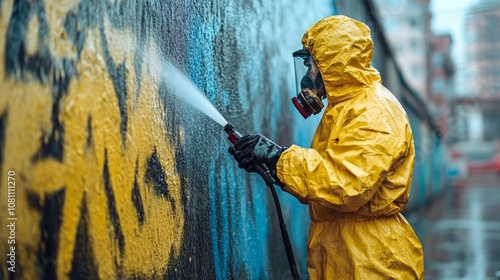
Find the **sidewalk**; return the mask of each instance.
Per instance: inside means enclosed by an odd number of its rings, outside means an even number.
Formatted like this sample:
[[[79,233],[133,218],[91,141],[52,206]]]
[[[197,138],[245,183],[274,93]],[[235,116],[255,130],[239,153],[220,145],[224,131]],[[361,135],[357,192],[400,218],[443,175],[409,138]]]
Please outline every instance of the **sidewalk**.
[[[500,279],[500,177],[493,173],[481,174],[473,174],[459,187],[450,187],[426,209],[410,215],[408,219],[422,243],[424,249],[425,265],[425,280],[444,279],[468,279],[472,280],[493,279]]]

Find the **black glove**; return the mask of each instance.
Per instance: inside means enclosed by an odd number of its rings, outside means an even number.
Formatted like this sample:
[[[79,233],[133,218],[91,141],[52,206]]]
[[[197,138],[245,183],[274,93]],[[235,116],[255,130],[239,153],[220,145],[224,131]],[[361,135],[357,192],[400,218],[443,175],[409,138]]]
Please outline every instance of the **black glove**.
[[[258,164],[264,164],[274,173],[276,169],[276,165],[281,155],[287,148],[285,147],[281,147],[264,136],[260,134],[251,134],[243,137],[235,143],[234,147],[229,147],[229,153],[233,155],[238,162],[239,167],[248,171],[249,172],[255,172],[253,165]]]

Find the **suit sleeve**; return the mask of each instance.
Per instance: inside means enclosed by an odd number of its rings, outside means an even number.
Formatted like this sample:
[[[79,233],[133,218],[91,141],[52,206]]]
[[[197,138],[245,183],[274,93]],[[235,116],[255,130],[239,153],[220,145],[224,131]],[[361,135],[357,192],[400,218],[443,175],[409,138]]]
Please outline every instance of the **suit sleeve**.
[[[277,164],[277,177],[286,185],[282,188],[296,197],[302,202],[313,201],[330,208],[343,212],[355,212],[372,198],[396,160],[403,157],[408,146],[403,130],[388,114],[371,110],[358,116],[345,125],[334,139],[328,139],[327,149],[321,153],[314,149],[301,147],[293,145],[283,153]],[[375,121],[373,116],[379,116]]]

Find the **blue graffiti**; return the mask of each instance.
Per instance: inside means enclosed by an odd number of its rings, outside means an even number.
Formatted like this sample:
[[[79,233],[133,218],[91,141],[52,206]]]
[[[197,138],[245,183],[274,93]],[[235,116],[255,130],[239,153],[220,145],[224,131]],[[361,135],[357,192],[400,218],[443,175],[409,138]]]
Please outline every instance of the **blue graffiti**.
[[[268,251],[267,244],[269,223],[266,202],[263,193],[266,189],[265,185],[253,188],[249,194],[246,189],[245,171],[235,168],[233,159],[225,152],[224,165],[215,157],[210,164],[208,175],[208,188],[210,204],[209,213],[209,220],[215,275],[216,279],[227,279],[231,275],[238,275],[243,270],[250,279],[260,279],[265,278],[268,259]],[[205,92],[209,100],[213,103],[220,99],[225,106],[229,103],[229,93],[226,89],[221,91],[222,96],[217,96],[218,91],[216,67],[213,58],[213,42],[218,23],[205,22],[198,16],[192,16],[188,52],[189,64],[189,73],[195,84]],[[228,149],[226,145],[215,144],[214,150],[223,150]],[[261,181],[255,182],[255,177],[251,185],[263,185]]]

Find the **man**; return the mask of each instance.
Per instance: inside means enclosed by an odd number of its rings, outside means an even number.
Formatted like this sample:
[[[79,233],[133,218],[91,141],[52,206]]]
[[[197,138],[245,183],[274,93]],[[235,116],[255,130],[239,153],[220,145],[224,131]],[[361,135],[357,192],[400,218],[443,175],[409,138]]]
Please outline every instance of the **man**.
[[[311,148],[304,148],[293,145],[289,148],[281,147],[260,134],[243,136],[230,151],[239,163],[239,167],[253,172],[253,164],[265,164],[274,173],[283,189],[309,206],[311,221],[308,244],[308,270],[311,279],[423,279],[423,256],[421,244],[408,223],[400,213],[408,201],[415,157],[412,131],[406,113],[395,97],[382,85],[379,73],[370,64],[374,51],[369,29],[365,24],[344,16],[333,16],[321,20],[307,30],[302,39],[304,49],[293,53],[296,59],[305,67],[305,76],[300,81],[299,94],[292,101],[304,117],[319,113],[323,107],[321,99],[326,98],[328,103],[312,142]]]

